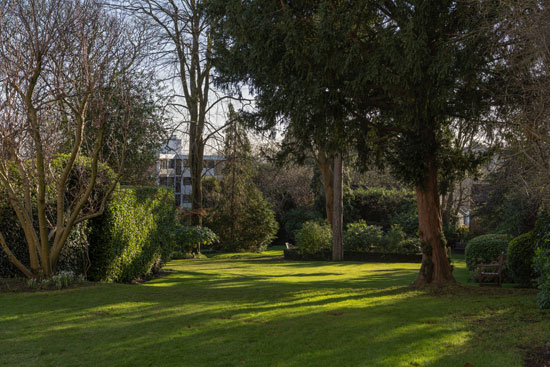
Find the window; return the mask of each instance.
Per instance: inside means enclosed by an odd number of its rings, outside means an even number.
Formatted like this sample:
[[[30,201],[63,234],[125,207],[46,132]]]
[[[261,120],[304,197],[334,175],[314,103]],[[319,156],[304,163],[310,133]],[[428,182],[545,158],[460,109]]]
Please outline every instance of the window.
[[[164,159],[161,159],[160,162],[160,168],[163,169],[167,169],[168,167],[168,160]]]
[[[176,206],[180,206],[181,204],[181,198],[179,194],[175,194],[175,204]]]
[[[165,177],[160,177],[159,180],[159,185],[162,186],[166,186],[168,185],[168,181],[167,179],[169,178]]]
[[[189,195],[183,195],[183,202],[186,203],[190,203],[191,201],[191,196]]]
[[[183,161],[184,167],[185,168],[189,168],[189,161],[190,160],[186,159]]]
[[[186,186],[190,186],[192,185],[191,178],[189,177],[184,177],[183,180],[183,185]]]
[[[176,159],[176,173],[177,175],[181,175],[182,169],[182,160],[180,159]]]
[[[174,159],[170,159],[169,162],[169,168],[171,168],[171,169],[175,168],[175,161]]]
[[[181,191],[181,177],[176,177],[175,184],[175,191],[176,193],[180,193]]]

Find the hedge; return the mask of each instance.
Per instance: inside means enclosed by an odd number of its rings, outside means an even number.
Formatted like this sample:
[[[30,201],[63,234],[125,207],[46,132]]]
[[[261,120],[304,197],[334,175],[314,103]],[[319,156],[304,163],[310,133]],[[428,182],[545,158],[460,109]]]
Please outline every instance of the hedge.
[[[466,264],[468,269],[472,275],[472,278],[476,279],[477,277],[476,273],[478,264],[482,264],[497,263],[501,253],[507,251],[507,247],[510,239],[508,235],[496,234],[487,234],[485,235],[477,236],[469,241],[466,247],[465,252]]]
[[[359,188],[345,193],[344,198],[344,222],[347,223],[355,222],[361,219],[365,220],[370,225],[376,225],[381,226],[383,230],[388,231],[392,224],[398,224],[404,229],[406,233],[412,236],[416,233],[418,226],[418,221],[416,211],[416,199],[414,193],[409,191],[380,188]]]
[[[175,209],[173,202],[173,192],[165,188],[149,187],[124,187],[114,192],[104,214],[92,222],[92,230],[90,236],[90,256],[92,267],[88,275],[90,280],[114,282],[126,282],[158,272],[163,263],[168,260],[174,246],[174,230],[176,226]]]
[[[410,254],[388,253],[360,252],[356,251],[344,251],[344,261],[373,262],[407,263],[421,263],[422,258],[422,254]],[[309,261],[328,261],[332,260],[332,251],[328,250],[322,251],[315,253],[302,253],[296,249],[284,249],[284,258],[288,260]]]
[[[538,215],[534,231],[533,232],[533,238],[537,248],[533,262],[535,271],[538,277],[536,281],[539,289],[537,300],[540,307],[544,309],[550,309],[550,214],[546,211],[541,211]]]
[[[528,232],[517,237],[510,241],[507,251],[506,262],[511,276],[515,282],[523,286],[527,287],[531,285],[532,281],[536,276],[536,274],[533,268],[533,260],[536,248],[532,232]]]

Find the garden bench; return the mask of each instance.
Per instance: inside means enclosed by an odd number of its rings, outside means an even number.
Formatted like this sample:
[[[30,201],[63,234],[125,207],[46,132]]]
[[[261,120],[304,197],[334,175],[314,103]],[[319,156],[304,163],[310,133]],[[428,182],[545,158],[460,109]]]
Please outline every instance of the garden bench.
[[[287,242],[285,242],[286,249],[290,249],[288,250],[293,249],[297,247]]]
[[[500,287],[502,284],[502,270],[504,266],[505,260],[505,255],[503,251],[498,258],[498,263],[486,264],[478,264],[477,266],[478,276],[478,280],[481,287],[483,284],[483,280],[489,278],[497,279],[496,284]]]

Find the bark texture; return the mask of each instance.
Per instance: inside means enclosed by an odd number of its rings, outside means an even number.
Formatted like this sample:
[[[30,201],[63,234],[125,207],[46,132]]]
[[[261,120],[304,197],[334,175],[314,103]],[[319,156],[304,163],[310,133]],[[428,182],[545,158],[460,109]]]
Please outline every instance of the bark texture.
[[[334,202],[333,209],[333,224],[332,228],[333,232],[333,261],[342,261],[344,257],[343,246],[343,235],[342,231],[343,225],[343,162],[341,153],[337,153],[334,158],[334,191],[333,198]]]
[[[430,163],[425,178],[424,185],[420,185],[416,187],[417,204],[419,223],[419,233],[422,244],[422,264],[418,277],[413,285],[420,286],[428,284],[432,284],[443,285],[455,282],[452,272],[452,268],[446,250],[446,245],[443,234],[437,177],[437,169],[434,158]]]

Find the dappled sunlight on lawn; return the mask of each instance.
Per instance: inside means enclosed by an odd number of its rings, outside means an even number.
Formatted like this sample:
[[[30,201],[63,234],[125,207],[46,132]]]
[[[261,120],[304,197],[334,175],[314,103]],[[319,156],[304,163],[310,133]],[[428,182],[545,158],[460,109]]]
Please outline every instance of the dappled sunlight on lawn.
[[[550,323],[537,311],[532,296],[509,290],[493,290],[491,294],[470,294],[460,288],[448,293],[415,289],[408,286],[415,278],[420,264],[288,262],[281,259],[282,251],[276,250],[261,254],[239,254],[241,258],[217,256],[204,260],[179,260],[168,263],[169,275],[138,285],[103,284],[62,292],[42,292],[22,294],[0,294],[1,309],[0,314],[0,364],[8,366],[46,366],[50,365],[109,366],[301,366],[463,366],[466,362],[485,367],[522,366],[517,340],[527,343],[532,337],[549,337]],[[463,260],[457,259],[455,272],[465,274]],[[529,310],[529,323],[523,321],[525,310]]]

